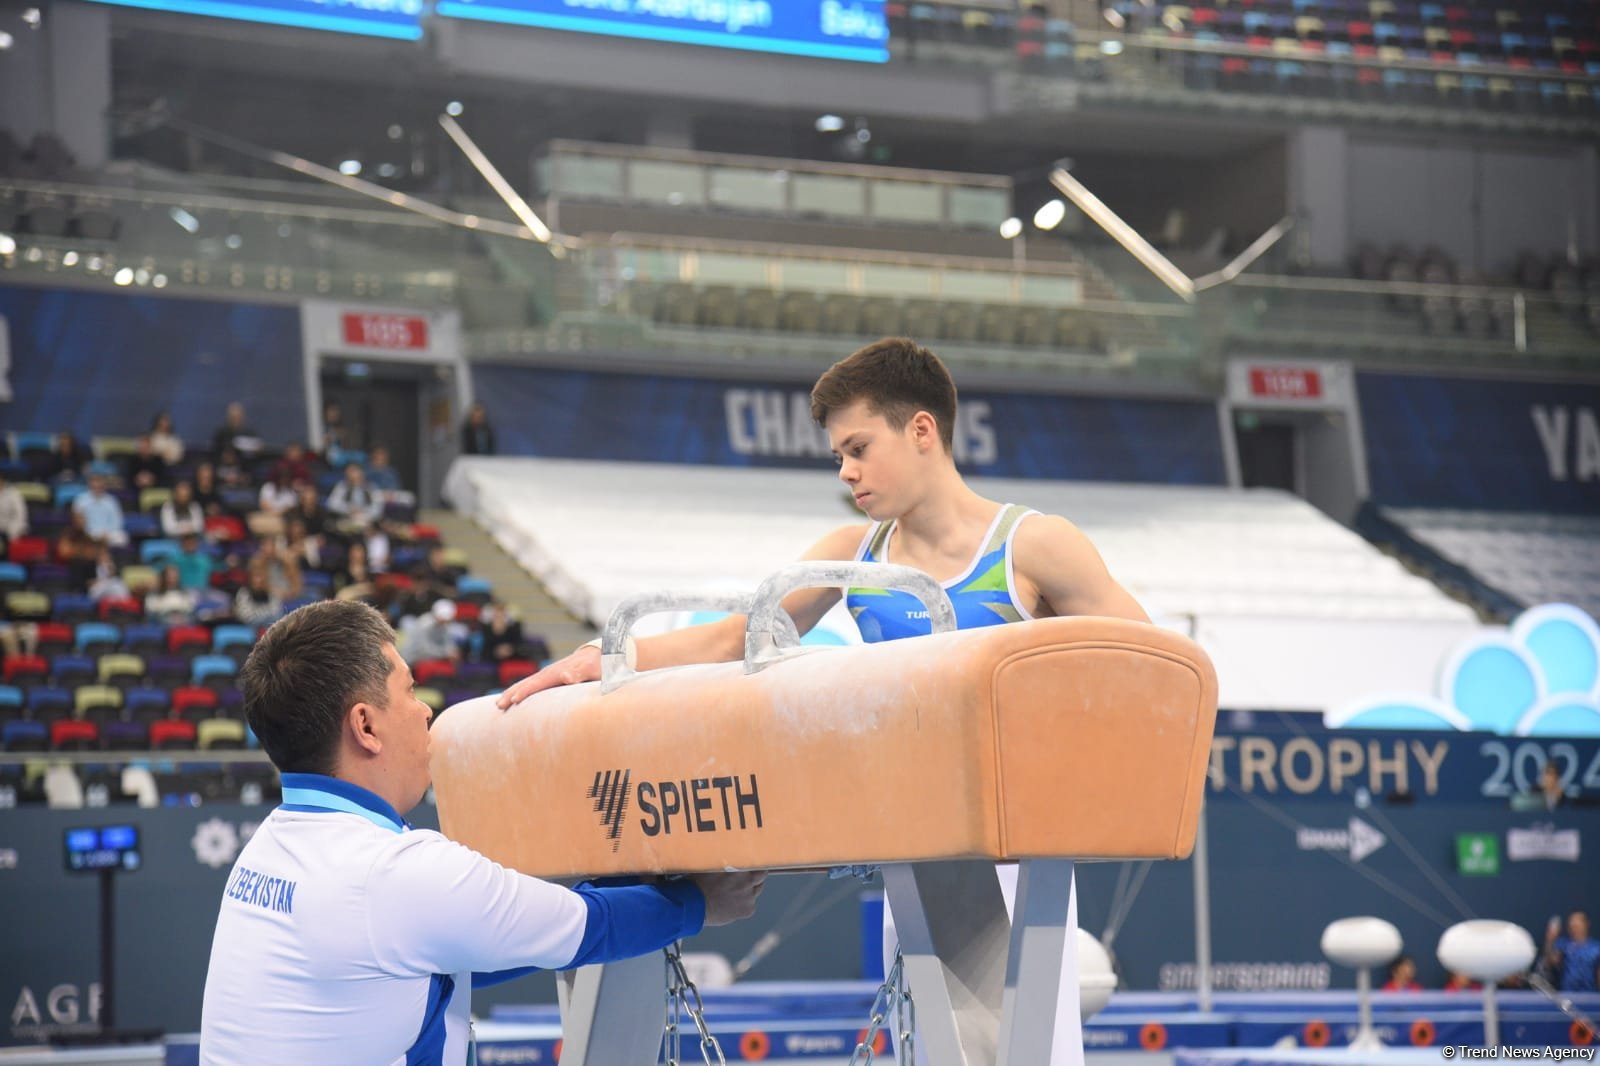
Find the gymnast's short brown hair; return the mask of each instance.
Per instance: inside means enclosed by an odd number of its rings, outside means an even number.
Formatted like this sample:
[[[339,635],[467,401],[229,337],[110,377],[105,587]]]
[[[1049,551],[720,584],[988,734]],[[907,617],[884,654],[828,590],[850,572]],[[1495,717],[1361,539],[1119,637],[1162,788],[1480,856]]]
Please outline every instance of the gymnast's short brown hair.
[[[934,417],[945,452],[952,453],[957,391],[948,369],[933,352],[909,339],[896,337],[881,340],[862,348],[828,369],[817,381],[811,393],[811,415],[818,425],[825,428],[830,414],[863,400],[871,411],[884,417],[892,429],[899,431],[921,410]]]

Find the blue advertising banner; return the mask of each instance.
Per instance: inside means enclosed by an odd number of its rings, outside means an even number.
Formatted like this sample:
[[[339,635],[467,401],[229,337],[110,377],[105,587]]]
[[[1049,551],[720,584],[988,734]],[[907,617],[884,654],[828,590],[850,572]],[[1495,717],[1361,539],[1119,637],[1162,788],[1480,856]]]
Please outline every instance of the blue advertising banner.
[[[554,0],[439,0],[435,11],[444,16],[695,45],[864,62],[888,61],[888,30],[883,0]]]
[[[810,420],[809,385],[488,365],[474,365],[474,390],[499,432],[501,453],[547,457],[754,466],[826,467],[832,464],[826,435]],[[962,391],[954,435],[956,459],[968,473],[990,476],[1216,485],[1226,482],[1216,411],[1210,402]]]
[[[1372,497],[1379,503],[1401,506],[1552,512],[1600,513],[1600,384],[1571,382],[1531,382],[1431,377],[1361,372],[1357,379]]]
[[[421,22],[422,0],[92,0],[99,3],[161,11],[250,21],[304,28],[417,41],[422,35]]]
[[[230,401],[245,401],[249,423],[273,446],[305,438],[307,428],[300,320],[297,308],[76,290],[0,287],[0,329],[10,336],[12,401],[0,404],[0,429],[52,432],[70,431],[85,441],[95,435],[133,435],[147,431],[156,412],[170,411],[179,434],[189,441],[209,440]]]

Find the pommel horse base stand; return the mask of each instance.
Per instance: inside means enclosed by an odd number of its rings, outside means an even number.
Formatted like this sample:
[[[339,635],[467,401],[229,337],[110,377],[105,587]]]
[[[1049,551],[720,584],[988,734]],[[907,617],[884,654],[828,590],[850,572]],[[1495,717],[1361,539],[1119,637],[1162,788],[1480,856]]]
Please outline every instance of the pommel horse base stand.
[[[918,1038],[933,1066],[1049,1066],[1055,1047],[1081,1039],[1075,1005],[1057,1015],[1063,956],[1074,950],[1076,931],[1067,927],[1074,859],[1184,859],[1193,848],[1216,712],[1216,676],[1204,651],[1183,636],[1146,624],[1103,618],[1050,618],[959,632],[944,589],[918,570],[881,564],[799,563],[777,572],[751,598],[661,594],[627,600],[608,621],[602,636],[602,682],[547,690],[502,713],[489,697],[460,704],[439,717],[433,731],[433,778],[443,832],[505,865],[551,880],[732,870],[814,871],[837,866],[880,864],[917,1010]],[[660,1061],[665,984],[661,957],[651,956],[562,974],[563,1066],[643,1066]],[[912,591],[930,610],[933,636],[847,648],[801,648],[781,600],[799,587],[852,587]],[[646,613],[707,606],[748,615],[745,661],[633,672],[625,652],[628,630]],[[1020,863],[1014,920],[1008,919],[994,863]]]

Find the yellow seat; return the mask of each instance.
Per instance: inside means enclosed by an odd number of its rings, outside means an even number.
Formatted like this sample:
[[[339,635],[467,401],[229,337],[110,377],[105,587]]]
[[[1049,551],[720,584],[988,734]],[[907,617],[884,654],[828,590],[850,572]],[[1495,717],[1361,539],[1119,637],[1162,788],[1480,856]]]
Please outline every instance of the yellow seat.
[[[123,653],[115,653],[102,656],[98,663],[98,674],[100,681],[104,683],[117,676],[143,677],[146,672],[146,664],[141,656]]]
[[[444,695],[439,689],[428,687],[417,687],[414,693],[417,699],[427,705],[436,713],[444,709]]]
[[[1314,16],[1302,16],[1295,19],[1296,33],[1301,37],[1306,37],[1314,33],[1323,32],[1325,28],[1323,20]]]
[[[242,749],[245,745],[245,728],[243,723],[235,720],[215,718],[200,721],[196,727],[197,747],[202,750],[218,748],[229,749]]]
[[[445,548],[443,555],[444,564],[449,567],[466,569],[471,565],[466,552],[459,548]]]
[[[7,613],[12,619],[29,619],[48,618],[51,610],[51,602],[48,595],[33,590],[20,590],[6,594],[4,602]]]
[[[76,713],[81,717],[88,708],[95,706],[108,706],[120,708],[124,702],[121,690],[109,685],[100,684],[79,686],[74,692],[74,702]]]
[[[94,436],[91,441],[92,449],[96,457],[103,460],[122,455],[131,455],[137,452],[137,439],[132,437],[114,436]]]
[[[142,565],[129,565],[122,568],[120,572],[120,577],[131,593],[137,594],[142,590],[148,591],[155,588],[158,584],[158,574],[154,568]]]
[[[50,504],[54,498],[50,486],[36,482],[22,482],[14,485],[19,494],[26,503]]]
[[[141,490],[139,498],[140,511],[147,512],[158,509],[172,498],[172,489],[161,487],[152,487]]]

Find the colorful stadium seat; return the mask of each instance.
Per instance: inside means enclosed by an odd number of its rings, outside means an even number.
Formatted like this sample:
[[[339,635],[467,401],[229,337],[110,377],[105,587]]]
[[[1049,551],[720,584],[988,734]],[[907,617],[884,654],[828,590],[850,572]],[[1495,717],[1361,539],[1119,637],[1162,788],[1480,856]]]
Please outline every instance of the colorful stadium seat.
[[[170,697],[167,690],[158,688],[133,688],[126,691],[124,698],[124,706],[130,718],[150,719],[167,717],[170,712]]]
[[[168,647],[173,654],[204,654],[209,650],[211,643],[211,632],[205,628],[198,626],[184,626],[171,628],[167,633]]]
[[[51,661],[51,683],[66,687],[93,682],[96,678],[96,666],[94,660],[85,656],[63,654],[53,657]]]
[[[57,751],[75,751],[90,750],[98,746],[99,736],[99,729],[94,723],[75,719],[61,719],[50,723],[49,728],[51,749]]]
[[[131,652],[151,652],[160,653],[167,649],[167,628],[160,624],[129,625],[122,633],[121,646],[123,650]]]
[[[206,685],[217,680],[230,684],[239,667],[233,658],[223,655],[209,654],[200,656],[193,660],[191,679],[195,685]]]
[[[98,678],[101,683],[125,688],[131,687],[144,679],[146,675],[146,663],[142,657],[128,653],[112,653],[101,656],[98,665]]]
[[[6,658],[2,673],[7,684],[22,680],[40,681],[48,676],[50,667],[47,659],[37,655],[20,655]]]
[[[7,751],[46,751],[49,746],[49,729],[43,722],[33,721],[7,721],[0,729],[0,747]]]
[[[53,655],[71,650],[73,646],[73,631],[70,627],[57,623],[41,623],[38,627],[36,643],[37,650],[42,654]]]
[[[172,711],[175,716],[183,718],[208,716],[218,705],[218,694],[209,688],[190,685],[175,689],[171,694]]]
[[[97,608],[99,617],[104,621],[121,623],[139,621],[143,616],[143,605],[140,600],[130,597],[114,597],[100,600]]]
[[[19,621],[32,620],[42,620],[50,617],[51,607],[51,598],[42,592],[31,590],[19,590],[6,593],[4,597],[5,612],[11,619]]]
[[[457,667],[455,663],[446,659],[423,660],[413,664],[412,670],[415,681],[420,685],[427,685],[439,679],[454,679],[457,675]]]
[[[150,747],[155,750],[193,750],[196,742],[196,727],[193,722],[180,720],[164,720],[151,723],[149,729]]]
[[[123,632],[118,626],[101,622],[84,622],[76,626],[74,638],[74,646],[80,653],[87,654],[102,653],[116,648],[123,638]]]
[[[80,685],[74,692],[74,712],[80,717],[87,717],[92,708],[110,708],[114,710],[121,710],[124,700],[122,691],[111,685]]]
[[[141,542],[140,547],[140,562],[149,564],[175,557],[181,553],[181,547],[176,540],[165,538],[154,538]]]
[[[102,724],[100,728],[101,745],[104,750],[115,751],[141,751],[150,748],[149,726],[145,721],[111,721]]]
[[[245,746],[245,727],[240,721],[220,718],[202,720],[196,725],[198,746],[202,750],[243,750]]]
[[[62,594],[56,596],[52,604],[51,615],[55,621],[74,623],[92,620],[96,615],[96,601],[87,595]]]

